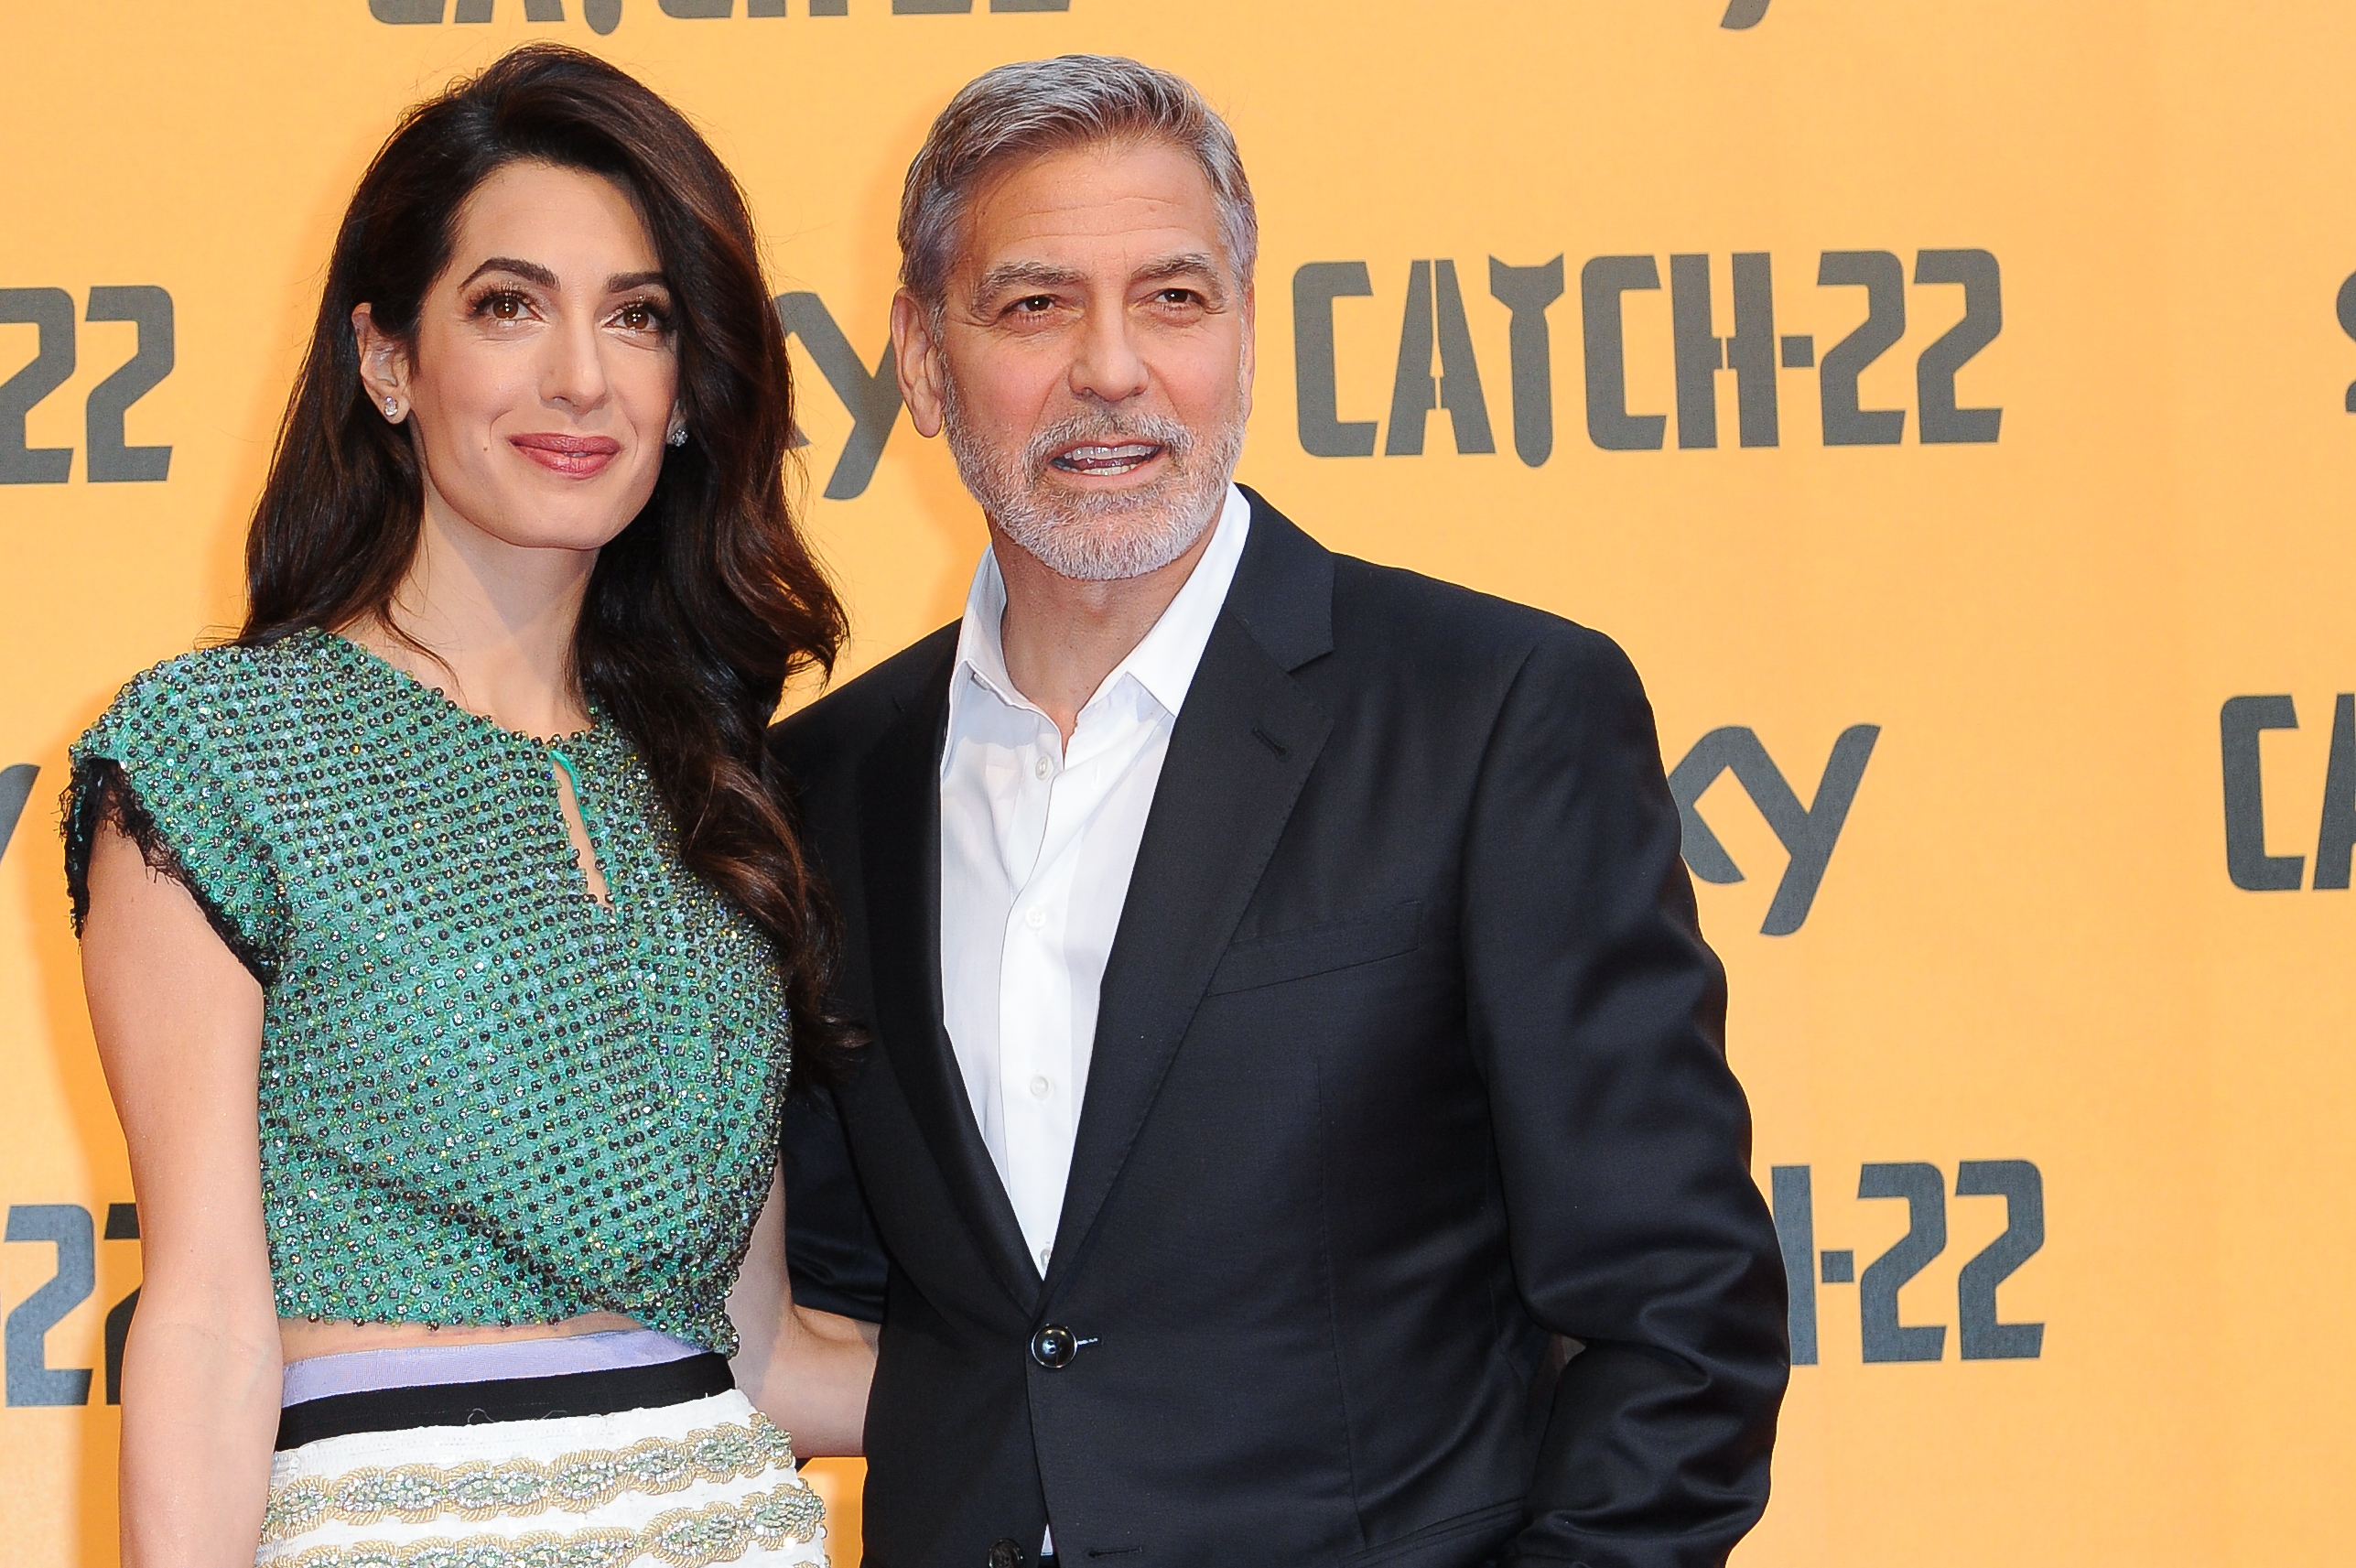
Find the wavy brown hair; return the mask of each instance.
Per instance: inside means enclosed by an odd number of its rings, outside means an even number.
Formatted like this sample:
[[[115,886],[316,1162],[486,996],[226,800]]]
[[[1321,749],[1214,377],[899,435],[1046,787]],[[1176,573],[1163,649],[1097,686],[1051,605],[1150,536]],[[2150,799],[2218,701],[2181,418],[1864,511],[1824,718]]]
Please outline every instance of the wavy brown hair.
[[[532,44],[409,112],[364,174],[340,225],[315,328],[247,539],[248,614],[238,641],[260,644],[308,628],[338,629],[372,615],[390,625],[393,598],[416,553],[424,504],[421,455],[409,431],[379,417],[362,383],[352,311],[365,302],[386,334],[412,343],[426,295],[449,265],[463,205],[486,178],[509,164],[531,160],[606,177],[633,199],[671,288],[681,407],[692,439],[667,453],[647,505],[600,554],[588,589],[572,651],[580,686],[637,743],[675,824],[686,862],[734,902],[773,938],[786,974],[800,1059],[823,1070],[847,1036],[827,1006],[837,948],[828,904],[773,789],[764,737],[790,676],[813,665],[830,673],[847,621],[790,512],[784,475],[793,431],[789,362],[742,190],[703,138],[674,107],[629,75],[576,49]]]

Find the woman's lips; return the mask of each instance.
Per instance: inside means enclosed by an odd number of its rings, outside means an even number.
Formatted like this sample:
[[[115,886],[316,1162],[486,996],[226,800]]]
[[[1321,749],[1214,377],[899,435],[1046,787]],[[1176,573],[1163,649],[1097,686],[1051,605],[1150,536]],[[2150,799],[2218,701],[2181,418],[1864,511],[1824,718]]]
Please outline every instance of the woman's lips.
[[[611,438],[551,433],[512,436],[509,442],[524,456],[556,472],[572,477],[590,477],[602,470],[621,449],[621,443]]]

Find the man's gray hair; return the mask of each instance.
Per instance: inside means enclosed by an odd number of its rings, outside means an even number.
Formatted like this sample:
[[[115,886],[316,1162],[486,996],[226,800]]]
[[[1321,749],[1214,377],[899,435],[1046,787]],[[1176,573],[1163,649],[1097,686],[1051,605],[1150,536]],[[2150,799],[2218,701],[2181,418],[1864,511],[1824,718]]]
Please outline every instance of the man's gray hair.
[[[1248,286],[1256,264],[1259,235],[1254,201],[1231,130],[1191,83],[1173,73],[1122,57],[1075,54],[995,68],[965,86],[937,118],[906,176],[899,222],[902,285],[935,312],[943,307],[971,195],[983,181],[1014,160],[1075,147],[1160,139],[1194,157],[1214,193],[1225,247],[1238,283]]]

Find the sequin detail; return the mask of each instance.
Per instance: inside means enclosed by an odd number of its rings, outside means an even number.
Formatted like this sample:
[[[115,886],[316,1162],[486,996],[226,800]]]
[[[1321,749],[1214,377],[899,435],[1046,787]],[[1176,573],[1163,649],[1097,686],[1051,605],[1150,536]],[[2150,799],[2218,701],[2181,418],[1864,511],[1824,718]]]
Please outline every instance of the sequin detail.
[[[586,1513],[627,1494],[665,1495],[698,1483],[748,1479],[773,1469],[794,1469],[789,1435],[756,1413],[752,1422],[704,1428],[679,1439],[649,1437],[621,1450],[583,1450],[546,1462],[530,1459],[452,1465],[419,1464],[353,1470],[338,1476],[298,1477],[271,1490],[261,1541],[265,1546],[290,1539],[324,1523],[366,1526],[394,1518],[412,1526],[451,1515],[473,1522],[530,1516],[554,1509]]]
[[[774,1550],[816,1540],[825,1525],[823,1502],[807,1482],[799,1479],[738,1503],[719,1503],[668,1511],[639,1529],[590,1528],[570,1532],[535,1531],[512,1538],[485,1536],[403,1543],[375,1542],[315,1547],[274,1562],[273,1568],[623,1568],[645,1559],[670,1568],[706,1568],[740,1560],[751,1549]]]
[[[278,1312],[284,1316],[452,1325],[534,1325],[607,1310],[725,1354],[736,1346],[723,1303],[769,1185],[790,1049],[784,987],[772,946],[752,922],[686,867],[646,766],[625,734],[600,713],[589,730],[549,743],[499,729],[345,639],[313,630],[258,647],[217,646],[168,662],[135,679],[75,748],[68,878],[82,903],[90,845],[107,804],[94,783],[119,768],[122,814],[154,836],[143,848],[186,883],[265,987],[260,1116],[265,1208]],[[554,779],[567,767],[613,903],[591,901],[567,834]]]

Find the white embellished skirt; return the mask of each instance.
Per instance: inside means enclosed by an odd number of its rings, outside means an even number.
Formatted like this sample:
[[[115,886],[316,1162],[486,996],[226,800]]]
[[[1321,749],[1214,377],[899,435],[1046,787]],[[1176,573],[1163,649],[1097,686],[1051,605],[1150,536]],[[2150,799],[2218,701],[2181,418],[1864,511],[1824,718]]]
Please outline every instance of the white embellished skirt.
[[[498,1382],[435,1390],[459,1401],[424,1413],[438,1422],[390,1430],[335,1430],[405,1418],[402,1390],[291,1407],[276,1459],[257,1563],[278,1568],[757,1568],[827,1564],[823,1502],[798,1473],[788,1438],[733,1389],[602,1414],[546,1413],[548,1401],[501,1404]],[[324,1427],[315,1419],[307,1423],[293,1419],[304,1411],[337,1414]],[[463,1408],[479,1392],[485,1409]],[[578,1389],[563,1397],[580,1408]]]

